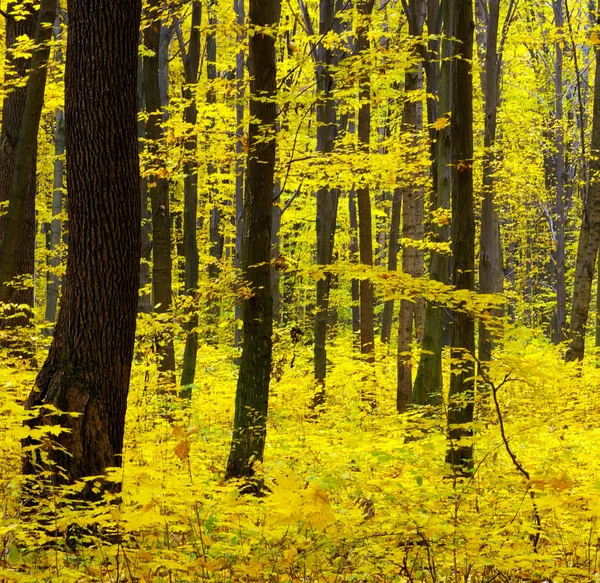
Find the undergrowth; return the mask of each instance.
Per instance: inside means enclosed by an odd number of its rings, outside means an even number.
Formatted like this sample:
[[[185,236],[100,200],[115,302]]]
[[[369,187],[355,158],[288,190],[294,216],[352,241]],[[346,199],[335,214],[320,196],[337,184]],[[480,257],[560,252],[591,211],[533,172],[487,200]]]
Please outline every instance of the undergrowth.
[[[475,471],[470,479],[453,478],[443,461],[446,445],[443,412],[421,410],[398,416],[395,412],[395,357],[380,345],[373,373],[358,357],[349,338],[339,338],[329,352],[331,362],[325,408],[316,416],[312,410],[312,346],[276,341],[265,461],[259,470],[270,492],[264,497],[241,496],[237,484],[223,481],[233,418],[236,371],[231,350],[202,344],[191,404],[162,395],[157,389],[156,371],[144,346],[139,346],[130,389],[123,468],[110,471],[110,479],[122,483],[122,495],[86,505],[73,502],[74,486],[55,490],[35,509],[24,508],[20,439],[25,436],[23,402],[35,379],[35,370],[0,367],[3,395],[0,405],[0,581],[205,582],[402,582],[581,581],[600,580],[598,561],[600,501],[600,375],[591,361],[582,368],[564,364],[557,349],[524,328],[510,331],[489,370],[491,380],[508,380],[497,392],[508,443],[502,439],[492,400],[478,399],[475,429]],[[506,444],[531,477],[525,480],[507,453]],[[377,398],[374,411],[362,401],[366,389]],[[533,499],[542,525],[535,525]]]

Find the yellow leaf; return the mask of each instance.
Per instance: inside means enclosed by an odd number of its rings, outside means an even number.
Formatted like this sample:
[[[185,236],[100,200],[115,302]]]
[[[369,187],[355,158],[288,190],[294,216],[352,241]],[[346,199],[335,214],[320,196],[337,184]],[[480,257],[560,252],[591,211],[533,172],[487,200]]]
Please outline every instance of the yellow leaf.
[[[180,460],[186,459],[189,455],[191,445],[189,441],[184,439],[185,440],[180,441],[178,445],[174,448],[174,452]]]

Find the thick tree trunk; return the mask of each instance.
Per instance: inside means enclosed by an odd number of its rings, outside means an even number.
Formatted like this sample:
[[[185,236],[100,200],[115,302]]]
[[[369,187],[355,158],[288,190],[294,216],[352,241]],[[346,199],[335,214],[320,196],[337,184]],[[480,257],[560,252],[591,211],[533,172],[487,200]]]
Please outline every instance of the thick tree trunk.
[[[447,121],[445,127],[437,132],[433,154],[434,160],[432,173],[434,181],[434,193],[433,210],[450,212],[452,182],[451,123],[448,115],[452,107],[452,85],[453,63],[450,58],[453,52],[452,33],[452,2],[443,2],[444,37],[442,43],[442,58],[439,87],[429,85],[437,80],[437,64],[432,61],[426,63],[428,93],[437,88],[440,101],[429,100],[428,105],[429,124],[433,124],[440,116],[446,117]],[[422,350],[412,393],[412,403],[420,405],[440,405],[442,398],[443,383],[442,376],[442,349],[444,342],[444,312],[440,308],[428,303],[426,307],[423,333]],[[430,277],[433,281],[448,283],[449,257],[442,253],[432,252],[431,256]],[[448,220],[437,223],[434,227],[434,236],[438,242],[447,242],[451,239]],[[428,6],[428,27],[438,20],[440,8],[430,0]],[[436,46],[431,49],[435,52]]]
[[[317,125],[317,152],[327,155],[333,151],[336,132],[336,110],[333,95],[334,83],[332,67],[336,65],[334,50],[321,43],[317,46],[316,55],[317,103],[316,107]],[[338,200],[338,191],[322,185],[316,193],[317,203],[316,228],[317,236],[317,265],[326,266],[332,263]],[[318,280],[316,284],[316,311],[314,323],[314,351],[315,379],[318,385],[324,387],[326,375],[326,352],[327,330],[329,318],[329,298],[331,283],[331,274],[326,273],[324,278]],[[335,0],[320,0],[320,20],[319,33],[322,39],[332,27],[335,19]]]
[[[369,184],[363,183],[356,190],[358,213],[359,241],[359,253],[360,263],[367,266],[373,266],[373,249],[372,216]],[[360,343],[361,351],[368,363],[374,361],[374,318],[373,314],[374,298],[374,288],[371,279],[361,279],[359,284],[360,292]],[[360,151],[367,157],[370,151],[371,101],[370,73],[365,61],[359,75],[359,103],[357,131]],[[358,5],[359,23],[357,27],[357,55],[365,60],[370,47],[370,41],[368,35],[368,23],[373,8],[374,0],[359,0]]]
[[[244,338],[236,396],[233,434],[227,468],[227,477],[251,477],[254,473],[254,461],[262,461],[265,445],[269,387],[272,356],[272,301],[270,275],[271,238],[274,176],[276,145],[275,137],[277,110],[275,100],[277,91],[275,38],[272,29],[259,34],[255,32],[249,39],[250,117],[242,247],[242,274],[252,290],[252,296],[243,299]],[[275,27],[279,24],[280,0],[250,0],[249,23],[252,28]]]
[[[193,296],[198,286],[199,274],[199,259],[197,241],[198,169],[197,154],[197,135],[193,129],[185,144],[186,156],[184,167],[184,215],[183,219],[184,235],[185,277],[185,292]],[[196,83],[199,70],[200,52],[201,3],[196,1],[192,5],[192,13],[190,37],[188,49],[184,62],[185,83],[184,96],[189,101],[184,112],[184,121],[193,128],[197,121],[197,109],[194,93],[191,86]],[[180,395],[184,398],[191,398],[192,392],[190,385],[194,384],[197,356],[197,335],[198,317],[196,308],[192,303],[191,314],[185,326],[187,333],[182,370],[181,382],[182,390]]]
[[[163,325],[161,335],[155,339],[159,370],[163,382],[168,386],[175,383],[175,359],[171,323],[172,280],[171,233],[171,222],[169,196],[169,182],[166,176],[165,162],[159,151],[161,141],[163,137],[159,65],[160,32],[162,24],[158,13],[162,4],[159,0],[152,0],[149,6],[152,21],[143,33],[146,51],[144,58],[144,87],[148,119],[146,125],[146,138],[152,164],[156,171],[148,179],[148,188],[151,201],[152,217],[152,286],[153,292],[152,303]]]
[[[553,333],[553,341],[556,345],[565,339],[567,306],[565,272],[565,225],[566,221],[565,202],[565,151],[564,134],[562,126],[563,120],[563,50],[562,40],[555,43],[555,124],[554,128],[556,169],[555,181],[555,206],[556,218],[555,225],[556,247],[554,254],[556,273],[556,308]],[[563,0],[553,0],[553,5],[556,29],[561,31],[564,24],[563,5]]]
[[[600,239],[600,181],[598,177],[600,173],[600,56],[596,50],[596,72],[594,92],[593,119],[591,142],[591,153],[589,170],[591,179],[587,199],[584,205],[580,234],[574,285],[570,332],[571,342],[566,354],[566,361],[582,360],[584,356],[586,327],[591,299],[592,286]]]
[[[33,273],[33,259],[35,239],[35,185],[35,172],[38,130],[44,99],[47,71],[46,66],[50,51],[49,40],[51,39],[56,11],[56,0],[43,0],[40,5],[35,30],[35,41],[36,47],[31,58],[31,71],[27,85],[24,105],[20,93],[16,95],[13,102],[4,104],[14,108],[14,112],[4,110],[3,117],[2,164],[9,170],[8,165],[12,164],[9,203],[2,230],[2,239],[0,247],[0,303],[16,302],[13,288],[9,283],[18,275],[28,275]],[[25,302],[33,303],[32,290],[25,292]],[[13,112],[17,116],[13,119],[6,119]],[[15,142],[15,131],[19,131],[15,146],[11,145]]]
[[[33,426],[58,423],[71,430],[55,438],[65,450],[53,452],[52,457],[61,466],[68,481],[103,473],[107,467],[120,466],[130,371],[133,354],[138,293],[140,246],[139,172],[136,118],[136,78],[138,35],[141,7],[140,0],[68,0],[69,26],[65,81],[66,92],[65,121],[69,211],[69,242],[64,290],[55,335],[46,361],[27,401],[27,409],[51,404],[63,411],[80,413],[77,417],[56,417],[42,410],[28,425]],[[24,463],[24,472],[38,474],[45,467],[29,450]],[[84,495],[94,495],[88,489]]]
[[[474,29],[472,0],[451,0],[455,19],[453,36],[459,41],[454,44],[454,54],[452,122],[452,159],[453,173],[452,196],[452,247],[453,259],[452,282],[456,290],[474,290],[475,248],[475,230],[473,204],[473,90],[472,79],[473,33]],[[473,421],[474,393],[474,320],[463,305],[453,310],[451,329],[451,355],[453,359],[448,404],[448,446],[446,461],[451,465],[453,474],[467,472],[472,468],[473,452],[472,445],[464,442],[472,433],[472,429],[464,426]]]

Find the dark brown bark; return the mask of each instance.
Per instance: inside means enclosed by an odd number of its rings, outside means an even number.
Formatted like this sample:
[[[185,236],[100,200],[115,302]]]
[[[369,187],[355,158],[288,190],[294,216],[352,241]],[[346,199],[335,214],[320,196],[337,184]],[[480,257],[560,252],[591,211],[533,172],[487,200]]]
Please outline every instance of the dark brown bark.
[[[139,172],[136,118],[136,79],[138,36],[141,0],[68,0],[69,26],[65,80],[66,161],[70,220],[66,278],[55,335],[46,361],[27,401],[27,409],[50,404],[63,411],[80,413],[77,417],[57,417],[42,411],[28,425],[35,426],[58,422],[71,430],[54,439],[70,454],[55,452],[52,457],[63,469],[68,481],[103,473],[106,467],[120,466],[130,371],[133,354],[138,293],[140,238]],[[41,467],[30,451],[26,450],[25,473],[39,473]]]
[[[370,150],[371,107],[370,103],[371,97],[370,71],[366,60],[370,45],[368,34],[368,25],[375,0],[359,0],[357,5],[359,17],[359,22],[357,28],[357,45],[356,54],[364,60],[359,77],[359,103],[357,131],[360,151],[368,158]],[[358,213],[359,243],[359,253],[360,263],[367,266],[373,266],[373,240],[371,202],[369,185],[363,182],[356,190]],[[373,282],[369,278],[360,280],[360,342],[361,352],[369,363],[374,361],[374,318],[373,314],[374,298]]]
[[[356,204],[356,195],[353,189],[348,194],[349,216],[351,235],[349,249],[351,262],[356,262],[358,254],[358,240],[357,238],[358,224]],[[360,302],[359,281],[353,278],[351,282],[352,306],[352,327],[353,335],[356,336],[360,334]]]
[[[148,52],[144,57],[144,89],[148,119],[146,125],[146,143],[154,170],[148,181],[148,189],[151,201],[152,217],[152,304],[162,323],[161,333],[155,340],[159,371],[166,386],[175,384],[175,360],[172,328],[171,323],[172,283],[171,222],[169,196],[169,182],[166,177],[167,171],[164,158],[159,151],[161,141],[163,137],[162,121],[162,102],[160,88],[160,60],[159,56],[161,23],[159,11],[162,5],[161,0],[152,0],[149,5],[151,21],[144,31],[144,43]]]
[[[186,156],[184,167],[184,215],[183,219],[184,235],[185,275],[185,292],[193,296],[198,286],[199,274],[199,262],[196,226],[197,222],[198,186],[197,135],[193,129],[185,144]],[[193,2],[190,37],[187,52],[184,53],[184,70],[186,86],[184,90],[184,97],[189,100],[184,112],[184,121],[193,127],[197,121],[197,108],[194,95],[191,86],[196,83],[199,70],[200,50],[201,2]],[[197,335],[198,317],[194,306],[188,321],[185,326],[187,333],[182,370],[181,383],[182,389],[181,396],[185,398],[191,398],[192,394],[190,386],[194,383],[197,357]]]
[[[444,314],[441,308],[428,303],[426,307],[421,355],[413,388],[412,403],[420,405],[440,405],[442,398],[442,353],[444,326]],[[443,15],[444,36],[441,45],[443,59],[439,71],[435,56],[439,46],[434,44],[430,49],[430,57],[424,64],[426,72],[428,93],[436,90],[440,100],[428,99],[428,120],[431,125],[441,116],[447,117],[452,108],[452,44],[452,6],[450,2],[443,2]],[[451,123],[447,118],[447,125],[432,136],[434,145],[432,151],[432,173],[434,189],[432,205],[433,210],[450,212],[452,180],[451,135]],[[442,253],[433,252],[431,256],[430,276],[432,280],[444,283],[448,283],[449,257]],[[428,27],[438,26],[442,8],[433,0],[428,0]],[[436,241],[447,243],[450,239],[450,231],[448,223],[434,224],[433,235]]]
[[[388,244],[388,263],[387,265],[388,271],[396,271],[398,266],[399,241],[402,198],[402,192],[400,188],[396,188],[393,193],[390,217],[389,246]],[[394,307],[394,299],[385,301],[382,318],[381,341],[386,344],[390,344]]]
[[[272,215],[276,143],[275,139],[277,110],[275,100],[277,91],[275,38],[272,31],[259,32],[256,28],[277,26],[280,13],[280,0],[250,0],[249,13],[249,26],[255,29],[249,40],[250,112],[246,185],[244,203],[242,255],[243,276],[252,291],[252,296],[243,299],[244,338],[236,396],[233,434],[227,468],[227,477],[251,477],[254,473],[254,461],[262,461],[265,446],[269,388],[272,354],[272,302],[270,272]]]
[[[593,120],[591,142],[591,155],[589,163],[590,183],[584,203],[582,222],[580,232],[573,295],[570,331],[570,344],[565,357],[567,361],[582,360],[584,356],[586,327],[590,308],[592,286],[600,239],[600,160],[600,56],[596,49],[596,73],[594,91]]]
[[[472,0],[452,0],[454,23],[454,54],[452,122],[452,160],[453,170],[452,193],[452,283],[457,290],[474,290],[475,250],[475,230],[473,204],[473,91],[472,78],[473,36],[474,29]],[[461,305],[453,310],[451,329],[451,355],[453,360],[448,401],[448,447],[446,459],[455,474],[467,471],[472,467],[473,446],[463,441],[472,435],[472,429],[467,425],[473,421],[474,389],[474,321],[465,305]]]
[[[9,283],[17,276],[25,276],[33,273],[33,258],[35,239],[35,172],[38,130],[44,99],[47,71],[46,66],[49,56],[50,48],[48,42],[51,38],[56,11],[56,0],[45,0],[41,2],[35,27],[35,42],[37,47],[34,51],[31,60],[31,69],[23,103],[23,93],[19,92],[12,98],[8,96],[6,105],[10,109],[3,112],[3,132],[1,162],[7,172],[5,180],[10,180],[10,190],[8,210],[2,227],[0,251],[0,302],[7,303],[23,299],[25,303],[33,304],[33,294],[31,289],[23,291],[21,298],[14,297],[14,289]],[[31,22],[26,18],[24,34],[30,30]],[[12,35],[19,32],[12,23],[8,25]],[[6,192],[3,187],[1,195],[5,201]],[[7,41],[15,41],[7,35]],[[21,68],[24,64],[20,62],[17,67]]]
[[[317,103],[316,107],[317,129],[316,151],[326,155],[333,151],[336,134],[336,111],[333,93],[334,81],[332,67],[336,65],[335,50],[321,43],[316,48]],[[317,265],[324,267],[332,263],[338,200],[338,191],[323,185],[316,193],[317,205],[316,223],[317,241]],[[331,274],[326,272],[324,277],[316,282],[316,311],[314,323],[314,351],[315,379],[319,385],[324,386],[326,375],[326,347],[328,323],[330,319],[329,308],[329,299],[331,283]],[[321,0],[319,33],[323,38],[333,26],[335,19],[335,0]]]

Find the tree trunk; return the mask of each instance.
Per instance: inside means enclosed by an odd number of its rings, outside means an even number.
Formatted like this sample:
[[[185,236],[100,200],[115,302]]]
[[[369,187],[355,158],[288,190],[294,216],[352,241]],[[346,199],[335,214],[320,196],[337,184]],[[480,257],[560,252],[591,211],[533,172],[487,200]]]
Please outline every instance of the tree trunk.
[[[159,151],[163,133],[161,124],[162,116],[160,81],[159,56],[161,21],[159,15],[161,4],[160,0],[152,0],[148,8],[153,19],[144,32],[144,41],[147,52],[144,57],[144,87],[148,119],[146,125],[146,140],[154,172],[149,178],[148,184],[152,213],[152,288],[153,292],[152,303],[162,325],[160,336],[155,339],[159,371],[166,386],[174,385],[175,379],[175,359],[171,323],[172,281],[171,234],[171,222],[169,200],[169,182],[166,176],[167,171],[164,159]]]
[[[487,0],[487,26],[485,44],[485,82],[484,86],[485,114],[484,152],[483,169],[483,197],[481,215],[479,268],[479,291],[484,294],[491,294],[495,292],[495,259],[494,184],[494,151],[496,136],[496,128],[497,110],[499,103],[499,69],[500,65],[497,50],[500,0]],[[492,342],[490,334],[482,320],[479,326],[479,341],[478,352],[480,361],[490,361],[492,352]]]
[[[193,297],[198,286],[199,274],[199,260],[196,229],[197,221],[198,188],[197,135],[194,129],[197,120],[197,108],[194,93],[191,86],[197,82],[200,58],[200,42],[201,2],[195,1],[192,5],[192,13],[190,37],[187,53],[184,60],[185,87],[183,96],[189,101],[184,111],[184,120],[192,128],[185,145],[186,153],[186,159],[184,165],[184,218],[185,291]],[[192,392],[190,385],[194,384],[197,356],[197,332],[198,320],[197,309],[192,302],[190,317],[185,326],[187,334],[183,361],[181,381],[182,390],[180,394],[184,398],[191,398]]]
[[[12,134],[7,141],[3,140],[2,148],[5,153],[3,164],[12,166],[11,183],[8,210],[4,221],[0,254],[0,303],[15,302],[14,291],[10,283],[18,275],[28,275],[33,273],[33,257],[35,241],[35,185],[35,172],[38,130],[44,99],[47,71],[46,66],[50,51],[49,40],[51,39],[56,11],[56,0],[43,0],[40,5],[35,30],[35,41],[36,47],[31,58],[31,71],[27,85],[25,101],[22,105],[22,94],[17,94],[13,102],[6,104],[13,107],[16,116],[13,120],[7,119],[11,111],[3,111],[3,135]],[[25,294],[25,300],[33,304],[32,289]],[[19,131],[13,156],[11,140],[15,144],[15,131]]]
[[[556,247],[554,254],[556,273],[556,309],[553,334],[553,341],[556,345],[565,339],[566,321],[566,298],[565,263],[565,229],[566,217],[564,200],[565,196],[565,153],[564,134],[562,126],[563,120],[563,55],[562,40],[555,42],[555,123],[554,128],[556,169],[555,182],[555,203],[556,221],[555,225]],[[563,5],[563,0],[553,0],[553,5],[556,29],[561,31],[564,24]]]
[[[275,100],[277,94],[275,37],[272,31],[251,35],[249,39],[250,116],[242,250],[242,265],[243,275],[253,293],[243,300],[244,335],[235,405],[234,428],[226,473],[227,477],[251,477],[254,473],[254,461],[262,461],[265,445],[269,387],[272,356],[272,302],[270,274],[271,239],[274,175],[276,144],[275,138],[277,111]],[[250,0],[249,23],[251,27],[277,27],[280,13],[280,0]]]
[[[68,175],[69,225],[69,242],[64,290],[55,335],[46,361],[26,404],[27,409],[49,404],[63,411],[80,413],[77,417],[57,417],[43,410],[27,425],[59,424],[71,430],[53,438],[65,449],[51,454],[69,481],[102,474],[107,467],[120,466],[131,363],[133,355],[138,294],[140,247],[139,173],[136,116],[136,72],[141,2],[137,0],[68,0],[69,28],[65,77],[66,165]],[[24,465],[24,472],[38,474],[46,466],[28,452]],[[94,496],[89,487],[83,495]]]
[[[413,321],[417,315],[416,302],[403,299],[400,303],[397,361],[397,393],[396,406],[399,413],[403,412],[411,401],[412,391],[412,369],[411,346],[413,335]],[[406,184],[402,189],[402,235],[404,240],[422,241],[424,236],[423,217],[423,190],[417,185]],[[422,87],[421,67],[411,66],[405,73],[405,88],[406,98],[403,111],[402,128],[413,136],[413,147],[417,142],[419,133],[422,127],[422,108],[420,103],[411,99]],[[402,271],[414,277],[423,276],[423,251],[409,244],[402,249]],[[424,19],[424,4],[419,0],[410,0],[408,14],[409,24],[409,34],[416,39],[422,35]],[[405,162],[407,166],[414,166],[413,156],[408,154]]]
[[[393,193],[391,213],[388,253],[388,262],[387,267],[388,271],[396,271],[398,264],[399,242],[399,236],[402,200],[402,192],[400,188],[396,188]],[[382,318],[381,341],[386,344],[390,343],[392,325],[394,308],[394,299],[385,301]]]
[[[317,103],[316,107],[317,127],[317,138],[316,151],[326,155],[333,151],[336,132],[336,110],[333,95],[334,83],[332,67],[336,65],[334,50],[319,42],[316,52]],[[316,193],[317,205],[316,225],[317,241],[317,264],[323,267],[332,263],[338,200],[338,191],[322,185]],[[314,323],[314,350],[315,380],[320,387],[324,387],[326,375],[326,352],[327,330],[329,318],[329,298],[331,283],[331,274],[327,273],[316,282],[316,311]],[[320,0],[320,20],[319,33],[322,39],[332,27],[335,20],[335,0]]]
[[[358,240],[357,238],[358,224],[356,204],[356,195],[353,188],[348,194],[349,213],[349,217],[351,236],[349,248],[350,254],[350,261],[355,262],[358,255]],[[359,283],[358,279],[352,279],[351,284],[352,306],[352,329],[354,338],[360,334],[360,310]]]
[[[364,60],[359,77],[359,104],[357,131],[360,151],[368,158],[370,150],[371,107],[370,102],[370,74],[366,61],[367,55],[370,49],[370,41],[368,35],[368,22],[372,12],[374,0],[358,0],[358,10],[359,22],[357,28],[357,55]],[[373,266],[373,243],[370,189],[368,183],[362,183],[356,190],[358,213],[359,241],[359,253],[360,263],[367,266]],[[360,292],[360,340],[361,352],[368,362],[374,362],[374,319],[373,315],[374,295],[373,282],[369,279],[361,279],[359,284]]]
[[[244,49],[240,48],[236,55],[236,129],[235,152],[235,241],[236,257],[235,266],[240,270],[241,264],[243,229],[244,179],[244,100],[245,96],[244,77],[245,64]],[[238,46],[243,47],[245,16],[244,0],[234,0],[234,8],[236,15],[237,32],[236,39]],[[242,328],[237,324],[242,320],[241,301],[238,297],[234,310],[234,342],[236,347],[241,344],[242,336]]]
[[[452,106],[452,85],[453,63],[450,58],[453,54],[452,31],[453,6],[449,1],[443,3],[444,36],[442,43],[442,59],[438,92],[440,101],[428,100],[428,111],[429,123],[433,124],[442,115],[446,120],[446,126],[436,132],[435,149],[432,155],[434,159],[432,173],[434,181],[434,193],[433,210],[440,212],[445,210],[446,220],[436,223],[433,228],[435,239],[439,242],[448,242],[450,238],[449,219],[452,184],[451,125],[449,116]],[[444,311],[428,302],[425,311],[422,350],[411,398],[412,403],[420,405],[439,405],[442,400],[443,383],[442,376],[442,348],[444,344]],[[431,252],[430,280],[448,283],[449,259],[445,253]],[[434,84],[437,78],[437,64],[434,57],[426,63],[428,93],[436,88]],[[438,20],[440,7],[430,0],[428,6],[428,27]],[[435,55],[435,44],[432,48],[432,54]]]
[[[474,29],[472,0],[451,0],[455,19],[453,36],[459,41],[454,44],[454,54],[452,122],[452,162],[453,170],[452,193],[452,253],[453,259],[452,282],[457,290],[474,290],[475,248],[475,230],[473,206],[473,92],[472,79],[473,33]],[[474,321],[464,306],[458,306],[453,312],[451,330],[451,355],[453,360],[448,401],[448,448],[445,460],[451,465],[453,474],[468,472],[472,468],[473,446],[463,441],[472,435],[472,429],[464,426],[473,421],[474,391]]]
[[[593,119],[589,168],[591,180],[588,190],[588,196],[584,205],[577,257],[573,295],[570,331],[571,342],[566,354],[566,361],[583,360],[585,347],[585,336],[591,298],[592,285],[600,240],[600,181],[598,177],[600,172],[600,57],[596,49],[596,72],[594,92]]]

